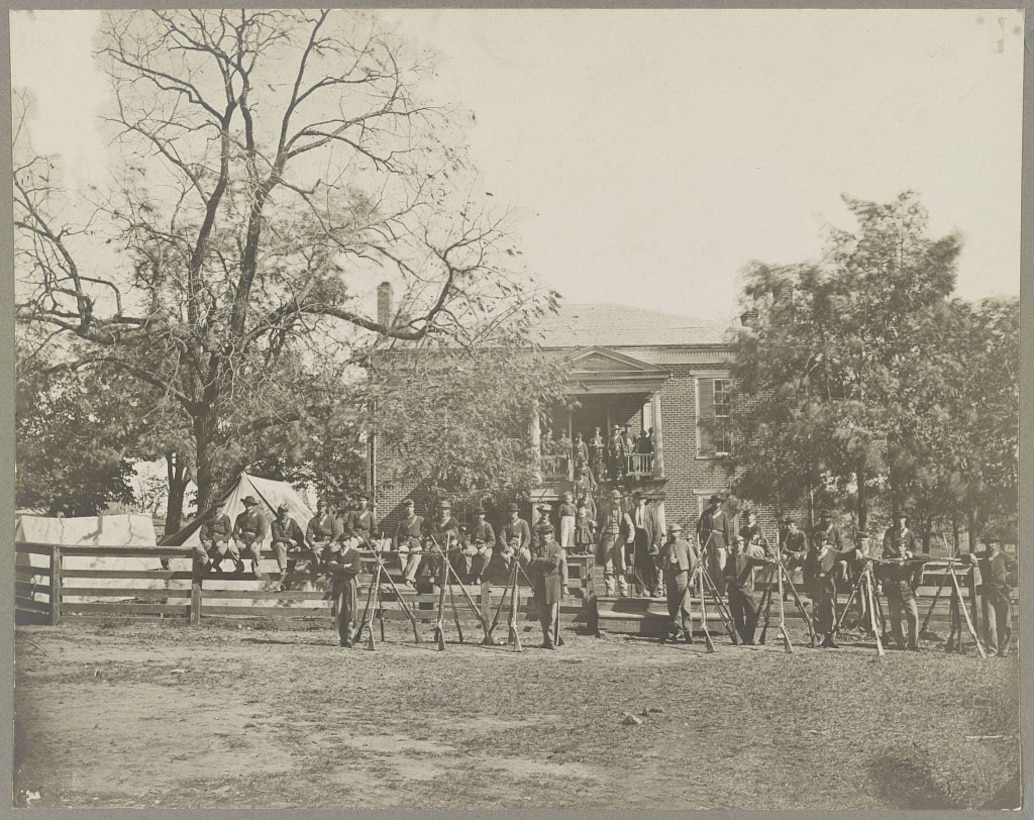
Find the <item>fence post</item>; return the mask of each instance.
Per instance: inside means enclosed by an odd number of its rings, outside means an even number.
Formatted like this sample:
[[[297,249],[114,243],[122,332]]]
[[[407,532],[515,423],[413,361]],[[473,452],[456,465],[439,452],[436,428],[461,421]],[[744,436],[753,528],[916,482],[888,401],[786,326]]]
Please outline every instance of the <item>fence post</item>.
[[[59,545],[51,545],[50,566],[51,581],[50,586],[50,626],[56,626],[60,623],[61,605],[61,588],[62,584],[61,573],[61,549]]]
[[[194,554],[192,562],[192,572],[191,593],[189,613],[189,620],[192,625],[199,625],[201,617],[202,595],[202,575],[205,564],[206,563]]]
[[[968,573],[967,583],[970,600],[970,608],[973,615],[973,621],[974,629],[979,639],[986,643],[989,639],[988,617],[980,618],[985,613],[979,612],[980,606],[978,600],[976,580],[976,568],[970,567]],[[981,629],[981,621],[984,625]],[[982,584],[984,580],[982,577]]]

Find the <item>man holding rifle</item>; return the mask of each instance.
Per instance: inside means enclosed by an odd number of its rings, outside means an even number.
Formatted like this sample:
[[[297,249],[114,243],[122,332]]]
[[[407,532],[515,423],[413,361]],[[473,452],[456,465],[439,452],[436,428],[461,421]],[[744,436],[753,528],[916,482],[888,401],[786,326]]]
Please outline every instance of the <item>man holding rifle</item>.
[[[698,537],[701,553],[701,559],[705,561],[705,567],[720,595],[725,595],[725,581],[724,570],[728,554],[728,549],[736,534],[732,521],[721,505],[724,499],[716,494],[709,497],[708,506],[698,519]]]
[[[1010,576],[1017,572],[1017,561],[1001,551],[998,537],[990,532],[984,535],[985,550],[964,554],[961,558],[970,564],[976,563],[980,571],[982,596],[994,613],[995,627],[995,648],[998,656],[1005,657],[1008,653],[1012,635],[1011,621]],[[990,633],[987,640],[991,645]]]
[[[553,525],[547,521],[541,529],[545,541],[542,554],[533,558],[530,550],[526,549],[520,553],[521,562],[526,565],[534,585],[534,593],[538,608],[543,637],[542,648],[556,650],[559,636],[558,631],[559,610],[563,589],[563,574],[564,554],[563,549],[554,538]]]

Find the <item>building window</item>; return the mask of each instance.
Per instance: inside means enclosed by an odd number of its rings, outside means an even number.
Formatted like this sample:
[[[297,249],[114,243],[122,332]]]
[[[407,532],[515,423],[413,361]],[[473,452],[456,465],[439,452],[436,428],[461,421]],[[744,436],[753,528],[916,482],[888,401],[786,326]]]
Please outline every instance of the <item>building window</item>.
[[[732,450],[730,380],[726,378],[697,378],[698,413],[697,422],[698,457],[707,458],[729,454]]]

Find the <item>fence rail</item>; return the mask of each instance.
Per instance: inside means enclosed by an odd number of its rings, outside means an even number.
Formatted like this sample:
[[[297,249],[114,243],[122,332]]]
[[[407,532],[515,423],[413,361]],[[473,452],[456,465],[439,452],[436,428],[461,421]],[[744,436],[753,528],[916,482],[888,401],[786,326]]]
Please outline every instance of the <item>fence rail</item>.
[[[331,605],[326,582],[303,570],[291,577],[312,587],[280,591],[255,585],[285,581],[279,572],[258,576],[253,573],[221,573],[205,571],[193,548],[140,546],[72,546],[16,542],[15,610],[19,622],[59,624],[64,620],[94,620],[103,616],[185,619],[194,624],[213,618],[330,619]],[[569,556],[569,592],[561,608],[562,620],[585,623],[587,607],[592,599],[593,556]],[[467,585],[466,590],[490,619],[501,601],[505,579],[497,574],[479,586]],[[404,599],[420,622],[431,623],[437,618],[438,593],[405,590]],[[110,559],[119,558],[154,560],[155,568],[76,567],[71,559]],[[408,617],[388,584],[383,582],[378,616],[389,622]],[[361,608],[378,563],[374,552],[362,552],[363,571],[359,577]],[[519,599],[522,617],[534,620],[537,616],[526,581],[521,578]],[[383,555],[386,566],[396,583],[401,583],[402,567],[396,552]],[[457,588],[456,595],[461,622],[475,628],[477,621]],[[158,564],[160,559],[189,562],[189,567],[164,569]],[[250,585],[244,588],[219,588],[227,582]],[[273,557],[273,551],[262,551],[263,561]],[[147,581],[162,586],[144,586]],[[451,607],[446,617],[451,624]]]

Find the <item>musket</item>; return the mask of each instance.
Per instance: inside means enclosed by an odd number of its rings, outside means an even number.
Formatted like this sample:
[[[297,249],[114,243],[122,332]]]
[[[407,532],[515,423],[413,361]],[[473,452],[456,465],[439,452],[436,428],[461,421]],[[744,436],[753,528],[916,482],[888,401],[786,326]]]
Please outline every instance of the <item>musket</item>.
[[[448,561],[447,557],[432,535],[430,540],[434,545],[438,553],[446,564],[447,570],[456,581],[460,588],[461,593],[481,624],[483,629],[484,635],[483,643],[487,644],[494,645],[494,641],[490,638],[490,630],[487,621],[487,617],[483,614],[478,606],[466,590],[461,580],[455,570]],[[457,616],[457,628],[460,632],[462,644],[462,632],[459,626],[458,615]],[[450,596],[452,593],[450,582]],[[453,604],[454,612],[456,608]]]

